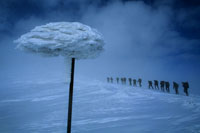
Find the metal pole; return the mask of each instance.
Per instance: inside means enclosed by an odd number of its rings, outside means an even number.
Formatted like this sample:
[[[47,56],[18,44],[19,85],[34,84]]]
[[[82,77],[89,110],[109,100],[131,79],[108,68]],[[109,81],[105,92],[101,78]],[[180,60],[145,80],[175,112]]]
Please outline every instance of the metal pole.
[[[70,83],[69,96],[68,111],[68,122],[67,129],[67,133],[71,133],[71,128],[72,114],[72,108],[73,94],[73,90],[74,76],[74,72],[75,62],[75,58],[72,58],[71,71],[71,78]]]

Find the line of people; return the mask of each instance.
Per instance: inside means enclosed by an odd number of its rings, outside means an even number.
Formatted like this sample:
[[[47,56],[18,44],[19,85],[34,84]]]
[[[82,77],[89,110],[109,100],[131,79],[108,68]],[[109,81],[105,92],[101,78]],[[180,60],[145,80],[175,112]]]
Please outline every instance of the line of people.
[[[160,88],[159,86],[159,82],[158,80],[154,80],[154,85],[153,87],[153,82],[149,80],[148,83],[148,88],[151,89],[155,89],[163,91],[161,92],[166,92],[170,93],[170,83],[167,81],[160,81]],[[140,88],[141,86],[142,88],[142,80],[140,77],[138,80],[130,78],[123,77],[121,78],[118,77],[117,76],[116,81],[118,85],[121,79],[121,82],[123,85],[126,84],[127,80],[128,81],[130,86],[137,86],[137,81]],[[189,96],[188,90],[189,86],[189,83],[187,82],[182,82],[182,85],[184,89],[184,94],[185,92],[186,96]],[[173,82],[173,89],[174,89],[176,94],[179,94],[179,84],[177,82]],[[107,82],[109,83],[113,83],[114,81],[115,80],[111,77],[107,77]]]
[[[130,78],[126,79],[125,77],[120,78],[118,77],[116,78],[117,84],[120,82],[120,79],[122,84],[126,84],[127,79],[129,81],[129,85],[131,86],[134,85],[132,86],[137,86],[137,81],[139,83],[139,87],[142,87],[142,80],[140,77],[138,80]],[[107,77],[107,82],[109,83],[113,83],[113,78],[111,77]]]
[[[154,88],[153,86],[153,82],[152,81],[148,81],[149,86],[147,87],[150,89],[157,89],[157,90],[161,89],[161,91],[165,92],[165,91],[169,93],[170,93],[170,83],[167,81],[160,81],[160,89],[159,86],[159,81],[158,80],[154,80]],[[188,96],[189,96],[188,90],[189,86],[189,83],[187,82],[182,82],[182,85],[184,89],[184,93]],[[179,94],[179,89],[178,91],[179,87],[179,84],[177,82],[173,82],[173,89],[174,89],[176,94]]]

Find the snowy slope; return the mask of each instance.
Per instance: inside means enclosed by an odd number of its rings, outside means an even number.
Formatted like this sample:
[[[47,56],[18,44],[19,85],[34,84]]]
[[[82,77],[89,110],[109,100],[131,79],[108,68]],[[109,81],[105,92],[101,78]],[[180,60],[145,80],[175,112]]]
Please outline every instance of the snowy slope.
[[[84,80],[76,80],[75,84],[74,93],[73,115],[72,130],[73,133],[161,133],[196,133],[200,132],[200,96],[192,96],[188,97],[179,95],[169,94],[149,90],[145,88],[130,87],[123,85],[109,84],[98,81]],[[27,133],[31,132],[38,133],[66,133],[67,113],[68,89],[68,84],[63,83],[60,79],[50,79],[46,81],[42,80],[20,81],[4,82],[0,87],[0,133]]]

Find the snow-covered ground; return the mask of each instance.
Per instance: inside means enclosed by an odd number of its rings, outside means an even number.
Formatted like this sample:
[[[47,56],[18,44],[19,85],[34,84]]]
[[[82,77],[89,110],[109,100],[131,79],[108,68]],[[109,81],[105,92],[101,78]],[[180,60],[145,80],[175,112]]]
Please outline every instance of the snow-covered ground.
[[[126,85],[109,84],[95,80],[76,80],[74,90],[74,96],[72,130],[73,133],[196,133],[200,132],[200,97],[192,95],[188,97],[182,95],[178,95],[163,93],[162,92],[149,90],[145,87],[141,88],[133,87]],[[62,80],[56,79],[50,79],[46,81],[37,79],[38,80],[15,80],[2,83],[0,87],[0,133],[66,133],[67,118],[68,84],[65,84]]]

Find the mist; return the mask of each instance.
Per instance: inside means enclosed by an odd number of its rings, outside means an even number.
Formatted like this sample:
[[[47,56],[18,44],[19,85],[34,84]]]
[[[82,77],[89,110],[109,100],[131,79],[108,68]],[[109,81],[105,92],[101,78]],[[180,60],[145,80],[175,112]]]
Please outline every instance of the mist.
[[[199,38],[185,36],[180,30],[177,30],[177,24],[185,27],[183,20],[187,19],[187,13],[184,11],[176,11],[180,17],[174,18],[174,10],[171,5],[172,1],[166,2],[156,2],[152,7],[152,5],[142,1],[131,1],[127,2],[121,1],[110,1],[102,2],[98,1],[94,2],[88,1],[71,1],[63,2],[59,0],[58,1],[42,2],[28,1],[32,4],[36,4],[41,13],[37,12],[33,14],[20,15],[12,18],[13,24],[6,23],[6,13],[1,17],[4,22],[1,31],[6,31],[5,34],[1,34],[0,47],[1,74],[2,78],[10,77],[14,76],[18,79],[30,79],[34,76],[41,78],[51,77],[55,78],[62,77],[65,79],[65,69],[64,60],[62,57],[54,58],[43,58],[39,56],[25,53],[16,50],[13,41],[18,38],[21,34],[28,32],[36,26],[45,24],[50,22],[67,21],[79,21],[99,30],[103,35],[106,42],[104,53],[97,59],[81,60],[77,60],[76,63],[75,78],[85,77],[85,78],[101,80],[106,82],[106,77],[122,77],[141,78],[145,81],[154,79],[161,80],[176,81],[180,83],[182,81],[189,81],[192,94],[193,93],[200,92],[198,88],[200,71],[199,70],[200,63],[199,62]],[[13,12],[10,16],[14,16]],[[2,9],[5,13],[7,11]],[[143,86],[147,85],[145,82]]]
[[[78,70],[81,74],[81,71],[85,72],[84,75],[91,75],[91,77],[105,79],[106,76],[121,77],[125,76],[126,77],[141,78],[145,80],[153,80],[155,79],[181,82],[182,81],[190,81],[193,89],[198,88],[199,62],[198,64],[199,56],[195,56],[189,51],[195,47],[199,42],[199,40],[191,39],[187,39],[183,37],[173,28],[172,17],[172,9],[168,6],[161,6],[155,9],[147,5],[143,2],[131,2],[123,3],[117,2],[105,7],[100,11],[91,7],[83,17],[82,21],[100,30],[103,34],[107,43],[105,53],[98,59],[94,61],[80,62],[85,64],[86,68]],[[92,67],[95,72],[90,73],[90,67]],[[96,65],[101,67],[95,67]]]
[[[36,0],[0,0],[0,94],[0,132],[14,132],[18,133],[37,132],[65,132],[69,124],[72,129],[72,132],[81,133],[85,132],[89,133],[102,132],[100,133],[161,132],[179,133],[186,132],[200,132],[200,91],[199,87],[200,79],[200,29],[199,25],[200,21],[200,0],[154,0],[44,0],[40,1]],[[77,31],[64,26],[61,30],[70,32],[70,37],[66,36],[56,39],[51,36],[50,39],[43,44],[40,51],[34,46],[39,43],[36,41],[46,40],[46,37],[50,35],[59,36],[59,34],[63,34],[56,31],[52,33],[55,29],[48,28],[48,34],[45,28],[45,38],[39,33],[32,30],[37,26],[43,26],[52,22],[79,22],[97,30],[101,41],[92,35],[90,41],[87,31]],[[60,55],[64,56],[48,57],[44,57],[38,52],[44,52],[43,49],[49,47],[49,42],[59,47],[58,43],[71,51],[71,54],[65,52],[61,53],[53,52],[50,54]],[[85,45],[91,47],[95,45],[95,41],[103,47],[95,49],[102,53],[95,59],[85,59],[83,55],[91,56],[94,48],[82,47]],[[79,33],[81,39],[72,48],[71,43],[66,47],[66,43],[62,40],[71,40],[75,37],[71,32],[75,33]],[[34,49],[37,54],[19,50],[14,42],[17,38],[23,47]],[[71,58],[75,58],[75,72],[74,77],[72,71],[70,83],[70,72]],[[27,42],[19,37],[24,34],[27,35]],[[151,87],[149,81],[157,80]],[[180,85],[173,88],[174,81]],[[72,124],[68,121],[71,115],[72,112]],[[188,81],[190,85],[180,83]],[[41,35],[36,39],[35,33]],[[139,78],[143,79],[140,86]],[[73,112],[72,109],[72,95],[73,97]],[[120,80],[117,84],[117,76]],[[34,32],[33,36],[29,31]],[[167,81],[163,83],[158,81]],[[65,55],[70,58],[66,59]],[[60,27],[56,30],[60,31]],[[33,45],[29,45],[30,41]],[[58,51],[62,51],[58,47]],[[30,39],[34,38],[31,42]]]

